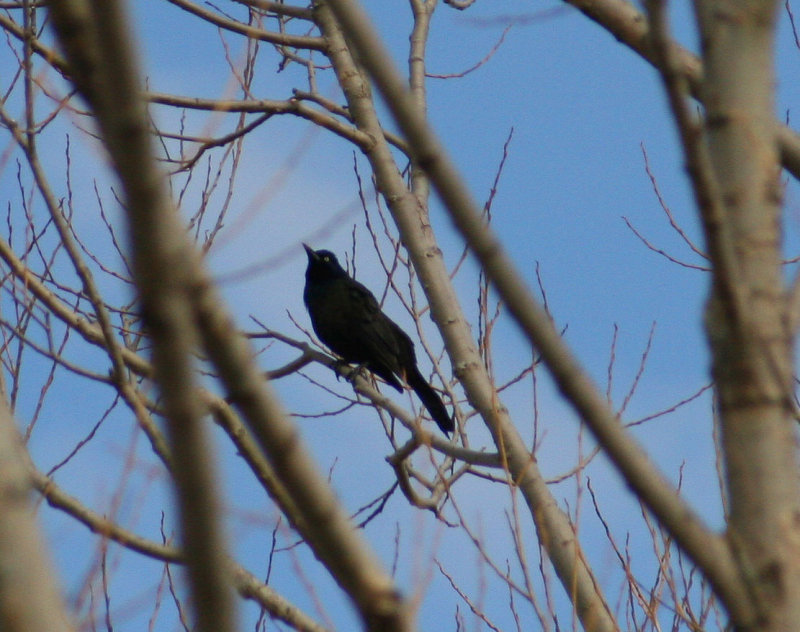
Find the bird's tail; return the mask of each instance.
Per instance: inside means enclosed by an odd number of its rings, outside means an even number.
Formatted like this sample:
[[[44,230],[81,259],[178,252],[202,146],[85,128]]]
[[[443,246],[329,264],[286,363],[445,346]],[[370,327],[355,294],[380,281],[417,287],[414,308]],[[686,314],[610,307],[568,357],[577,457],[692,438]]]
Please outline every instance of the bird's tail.
[[[442,401],[436,392],[415,367],[413,371],[409,371],[406,376],[406,380],[410,387],[414,390],[441,430],[448,436],[455,428],[453,419],[448,413]]]

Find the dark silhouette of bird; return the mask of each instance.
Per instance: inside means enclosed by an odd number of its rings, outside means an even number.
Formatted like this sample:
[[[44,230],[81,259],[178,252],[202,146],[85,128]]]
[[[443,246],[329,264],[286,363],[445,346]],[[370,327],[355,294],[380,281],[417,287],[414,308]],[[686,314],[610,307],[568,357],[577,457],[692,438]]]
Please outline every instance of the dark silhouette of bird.
[[[325,250],[315,251],[303,243],[308,257],[304,298],[315,333],[326,345],[346,362],[364,366],[402,393],[402,387],[398,377],[414,390],[441,430],[447,435],[454,430],[454,423],[440,398],[418,370],[413,342],[401,328],[382,312],[375,297],[366,287],[349,276],[332,252]]]

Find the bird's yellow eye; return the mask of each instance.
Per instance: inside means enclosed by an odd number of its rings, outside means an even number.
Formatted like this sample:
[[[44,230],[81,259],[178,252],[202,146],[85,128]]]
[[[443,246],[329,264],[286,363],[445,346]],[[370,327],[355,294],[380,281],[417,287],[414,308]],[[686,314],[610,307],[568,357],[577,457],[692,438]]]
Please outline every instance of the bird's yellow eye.
[[[324,262],[330,262],[330,257],[328,256],[324,256],[323,259]]]

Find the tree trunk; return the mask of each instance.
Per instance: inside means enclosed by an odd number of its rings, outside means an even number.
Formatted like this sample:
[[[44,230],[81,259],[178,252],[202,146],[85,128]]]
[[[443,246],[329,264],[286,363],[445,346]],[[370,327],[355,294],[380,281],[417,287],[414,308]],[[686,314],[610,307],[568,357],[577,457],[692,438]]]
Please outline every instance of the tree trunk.
[[[775,24],[779,3],[738,0],[696,0],[706,75],[703,98],[706,106],[708,146],[721,214],[719,222],[706,220],[707,239],[723,244],[721,251],[729,253],[728,261],[717,261],[705,320],[713,356],[712,367],[719,407],[730,513],[728,534],[743,576],[751,590],[758,608],[758,630],[800,630],[800,490],[797,473],[793,405],[793,338],[782,278],[780,214],[781,202],[780,173],[773,96],[775,81],[773,68]]]

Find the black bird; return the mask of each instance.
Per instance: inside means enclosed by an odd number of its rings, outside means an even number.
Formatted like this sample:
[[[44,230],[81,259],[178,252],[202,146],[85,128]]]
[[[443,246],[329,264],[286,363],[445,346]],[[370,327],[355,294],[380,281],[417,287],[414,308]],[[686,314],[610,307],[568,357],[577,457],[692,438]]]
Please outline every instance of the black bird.
[[[308,257],[304,301],[309,313],[313,328],[319,338],[332,350],[347,362],[366,366],[401,393],[402,387],[397,377],[405,381],[417,394],[441,430],[447,435],[454,430],[454,423],[440,398],[418,370],[413,342],[398,325],[382,312],[375,297],[366,287],[349,276],[332,252],[325,250],[315,251],[303,243]]]

